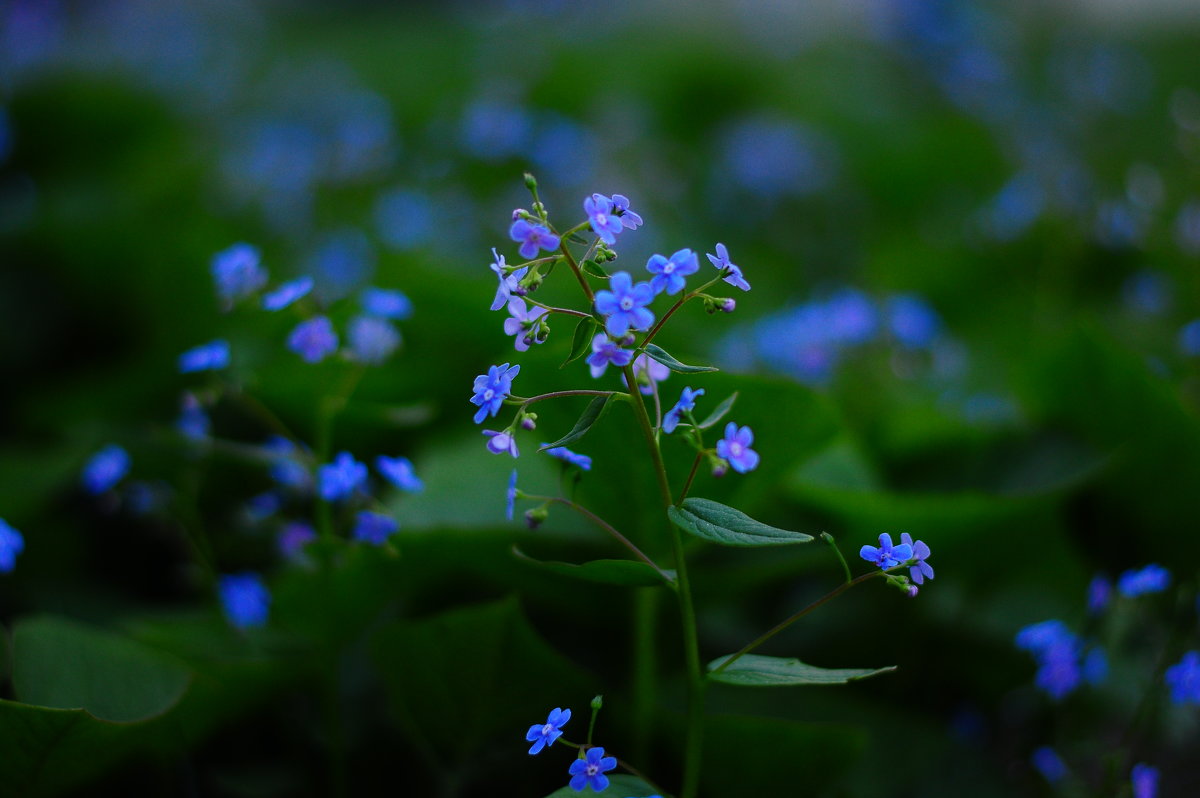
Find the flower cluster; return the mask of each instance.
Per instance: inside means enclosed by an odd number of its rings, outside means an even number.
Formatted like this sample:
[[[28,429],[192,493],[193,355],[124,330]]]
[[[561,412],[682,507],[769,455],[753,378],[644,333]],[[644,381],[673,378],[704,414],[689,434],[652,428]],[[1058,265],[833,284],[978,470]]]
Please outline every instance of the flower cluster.
[[[1102,649],[1096,646],[1087,645],[1060,620],[1048,620],[1022,628],[1016,635],[1015,642],[1017,647],[1030,653],[1038,665],[1034,683],[1055,700],[1060,700],[1072,692],[1082,683],[1099,684],[1107,677],[1107,660]]]
[[[929,546],[922,541],[913,539],[908,532],[901,534],[901,542],[895,545],[890,533],[880,533],[877,546],[865,545],[861,547],[859,553],[860,557],[886,571],[906,565],[910,568],[908,577],[888,575],[889,581],[912,598],[917,595],[919,585],[923,585],[925,580],[934,578],[934,570],[926,561],[931,552]]]
[[[574,746],[580,749],[579,757],[569,765],[568,772],[570,776],[569,787],[579,793],[589,786],[594,792],[602,792],[608,788],[610,780],[606,773],[615,769],[618,764],[616,757],[607,756],[604,747]],[[561,729],[571,718],[571,709],[556,708],[549,713],[545,723],[531,725],[525,736],[525,740],[532,743],[528,753],[532,756],[553,745],[563,734]],[[594,701],[593,708],[598,707]]]

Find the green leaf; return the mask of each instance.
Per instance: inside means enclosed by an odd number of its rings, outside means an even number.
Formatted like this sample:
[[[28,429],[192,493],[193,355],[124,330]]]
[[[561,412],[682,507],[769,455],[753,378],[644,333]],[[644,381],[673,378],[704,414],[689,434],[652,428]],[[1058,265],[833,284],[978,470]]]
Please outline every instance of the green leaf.
[[[591,259],[587,259],[580,264],[583,271],[592,276],[603,279],[608,279],[609,275],[606,270],[595,261]]]
[[[587,352],[599,326],[591,316],[580,319],[575,328],[572,339],[570,354],[560,367],[561,368],[582,356]]]
[[[575,243],[584,244],[588,241],[578,233],[571,233],[567,238],[568,241]]]
[[[612,393],[593,398],[570,432],[566,435],[554,442],[543,445],[538,451],[543,451],[547,449],[566,445],[582,438],[601,416],[612,398]]]
[[[634,587],[657,586],[674,581],[676,575],[673,570],[665,570],[666,578],[647,563],[635,560],[623,560],[603,559],[577,564],[555,561],[544,561],[533,558],[514,546],[513,553],[521,560],[551,572],[573,578],[596,583]]]
[[[850,795],[845,781],[849,775],[862,770],[861,758],[867,747],[869,737],[865,729],[848,724],[799,722],[774,717],[716,714],[705,718],[705,747],[701,780],[708,796]],[[783,695],[775,691],[770,696],[741,694],[744,700],[767,699],[776,710],[791,714],[788,710],[778,706]],[[796,774],[803,774],[803,791],[796,789]],[[887,794],[885,789],[876,794]]]
[[[727,655],[716,659],[708,664],[708,678],[712,681],[730,685],[760,687],[843,684],[894,671],[896,666],[873,669],[826,669],[806,664],[795,658],[784,658],[747,654],[740,657],[726,669],[717,674],[712,672],[733,655]]]
[[[610,785],[603,794],[623,798],[645,798],[656,794],[654,789],[638,778],[627,774],[609,775]],[[595,794],[590,786],[579,792],[571,789],[568,785],[550,794],[547,798],[576,798],[577,796]]]
[[[720,370],[715,367],[709,366],[695,366],[682,363],[676,359],[656,344],[648,344],[644,350],[646,355],[676,372],[689,374],[694,373],[714,372]]]
[[[711,542],[732,546],[751,547],[807,543],[814,540],[813,536],[803,533],[776,528],[759,522],[733,508],[714,501],[700,498],[687,498],[681,506],[668,508],[669,519],[678,527],[696,536]]]
[[[715,425],[723,419],[726,414],[731,410],[739,394],[735,391],[718,405],[706,418],[698,423],[699,429],[707,429]]]

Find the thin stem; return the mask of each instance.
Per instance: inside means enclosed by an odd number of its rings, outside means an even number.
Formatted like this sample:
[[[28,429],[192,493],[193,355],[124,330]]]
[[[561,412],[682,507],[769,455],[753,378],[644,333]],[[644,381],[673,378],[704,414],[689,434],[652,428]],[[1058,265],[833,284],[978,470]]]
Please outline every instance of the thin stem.
[[[632,748],[633,758],[637,761],[648,761],[650,740],[654,737],[655,719],[654,705],[657,699],[657,616],[659,591],[652,588],[637,588],[633,594],[632,673],[633,723]]]
[[[557,313],[586,318],[590,318],[591,314],[571,309],[553,306],[546,304],[534,299],[527,295],[522,298],[534,305],[545,309],[551,313]]]
[[[560,250],[563,254],[569,266],[575,275],[583,290],[590,304],[594,302],[594,293],[585,278],[575,259],[571,254],[567,246],[565,237],[560,239]]]
[[[596,722],[600,709],[593,701],[591,708],[591,715],[590,717],[586,741],[586,746],[592,746],[593,735]]]
[[[581,505],[567,498],[524,493],[522,498],[557,503],[569,507],[587,518],[610,535],[639,559],[656,570],[668,584],[673,584],[671,577],[659,566],[633,543],[605,520]]]
[[[848,583],[852,581],[852,576],[848,564],[832,536],[826,532],[822,532],[820,536],[822,540],[826,542],[832,549],[840,562],[842,566],[845,577],[845,581]]]
[[[697,453],[686,481],[677,501],[676,506],[681,505],[686,498],[693,482],[699,466],[703,458],[703,451],[697,451]]]
[[[529,398],[518,399],[515,397],[510,397],[522,406],[526,406],[543,400],[575,396],[610,396],[622,398],[627,398],[627,395],[621,392],[584,389],[573,389],[553,392],[542,394]]]
[[[676,301],[651,328],[641,343],[639,348],[644,349],[658,333],[669,318],[687,302],[699,295],[707,288],[720,280],[719,276],[698,288],[686,294]]]

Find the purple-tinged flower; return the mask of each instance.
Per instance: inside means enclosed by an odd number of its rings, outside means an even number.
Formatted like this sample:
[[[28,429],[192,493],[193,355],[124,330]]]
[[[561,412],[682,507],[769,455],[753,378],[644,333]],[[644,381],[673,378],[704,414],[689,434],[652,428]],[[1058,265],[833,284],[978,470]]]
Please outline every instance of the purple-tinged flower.
[[[1165,680],[1171,689],[1171,699],[1173,703],[1180,705],[1191,703],[1200,705],[1200,651],[1192,650],[1185,653],[1178,663],[1168,668],[1165,673]]]
[[[269,311],[279,311],[291,305],[311,292],[314,286],[314,281],[312,277],[305,276],[285,283],[274,290],[264,295],[262,299],[262,309]]]
[[[864,545],[860,549],[860,558],[872,563],[885,570],[899,565],[912,557],[912,545],[902,543],[894,546],[890,533],[881,533],[878,538],[879,546]]]
[[[269,476],[280,485],[301,492],[306,492],[311,488],[313,479],[308,467],[303,460],[305,453],[290,440],[281,436],[270,436],[264,446],[271,458]]]
[[[227,367],[230,360],[230,350],[229,343],[224,340],[218,339],[190,349],[180,355],[178,361],[178,369],[180,373],[191,373],[209,370],[219,370]]]
[[[504,431],[485,430],[481,431],[489,439],[486,445],[488,450],[495,454],[507,453],[515,458],[519,457],[519,451],[514,437],[510,432]]]
[[[207,440],[211,431],[211,422],[202,405],[195,395],[186,391],[181,398],[181,411],[175,425],[177,429],[183,437],[191,441],[200,442]]]
[[[622,348],[610,340],[606,334],[598,333],[594,338],[592,344],[592,353],[586,360],[593,378],[599,378],[604,372],[610,363],[616,368],[623,368],[630,363],[633,357],[633,352]]]
[[[510,521],[513,520],[516,500],[518,491],[517,486],[518,471],[514,468],[510,476],[509,483],[506,492],[506,519]],[[537,753],[535,750],[530,753]],[[541,746],[538,746],[539,750]]]
[[[228,575],[220,575],[218,583],[218,591],[225,615],[230,624],[236,628],[241,629],[264,626],[268,620],[271,597],[260,576],[252,572],[244,572],[240,574]]]
[[[1140,569],[1129,570],[1121,574],[1117,583],[1117,590],[1125,597],[1132,598],[1151,593],[1161,592],[1167,589],[1171,580],[1170,572],[1158,564],[1149,564]]]
[[[376,461],[376,467],[380,474],[399,489],[410,492],[421,492],[423,488],[423,483],[415,474],[412,463],[408,458],[400,457],[392,458],[381,454]]]
[[[1160,774],[1157,769],[1144,763],[1138,763],[1132,768],[1130,776],[1133,790],[1133,798],[1156,798],[1158,791],[1158,785]]]
[[[713,266],[720,270],[729,270],[730,273],[724,276],[724,281],[744,291],[749,291],[751,287],[744,277],[740,267],[730,261],[727,249],[723,243],[716,243],[716,254],[705,254]]]
[[[1113,591],[1113,585],[1107,577],[1098,573],[1089,584],[1087,594],[1087,605],[1089,614],[1099,614],[1111,603]]]
[[[633,283],[632,278],[627,272],[617,272],[611,276],[610,283],[611,290],[600,290],[595,293],[595,310],[606,318],[606,330],[612,337],[619,338],[631,329],[646,330],[654,321],[654,315],[646,306],[654,299],[655,291],[648,282]]]
[[[654,275],[650,284],[655,294],[664,293],[673,295],[681,291],[685,286],[685,277],[698,271],[699,267],[697,255],[690,249],[686,248],[675,252],[668,258],[659,254],[655,254],[650,257],[646,265],[647,270]]]
[[[616,237],[623,229],[623,223],[616,215],[612,200],[595,192],[591,197],[585,199],[583,206],[593,230],[600,239],[606,243],[612,245],[616,243]]]
[[[257,248],[245,243],[238,243],[214,255],[211,265],[211,270],[219,298],[227,309],[237,300],[254,293],[263,287],[268,281],[267,271],[260,266],[260,254]]]
[[[590,786],[594,792],[603,792],[609,785],[609,778],[603,774],[618,767],[616,757],[604,757],[605,750],[602,746],[588,749],[584,758],[575,760],[569,767],[569,773],[572,777],[569,783],[571,789],[581,792],[586,786]]]
[[[319,496],[326,501],[337,501],[350,497],[365,484],[368,474],[367,466],[355,460],[349,452],[342,451],[336,456],[333,463],[321,465],[318,469],[317,479]]]
[[[925,560],[930,556],[931,551],[927,544],[920,540],[914,541],[909,533],[901,533],[901,544],[909,545],[912,550],[911,558],[915,560],[910,568],[910,580],[918,585],[922,585],[926,578],[934,579],[934,571]]]
[[[1050,646],[1042,652],[1035,678],[1035,684],[1055,700],[1060,700],[1074,690],[1079,684],[1083,675],[1080,669],[1078,645],[1073,641],[1063,641]]]
[[[551,233],[545,226],[538,224],[532,224],[524,219],[519,219],[512,224],[509,233],[510,237],[513,241],[520,242],[519,252],[522,257],[528,259],[534,258],[540,249],[548,251],[558,250],[560,243],[560,237]]]
[[[114,444],[104,448],[91,457],[84,467],[81,477],[82,484],[86,492],[95,495],[104,493],[117,485],[130,472],[131,460],[126,450]]]
[[[1054,749],[1048,746],[1042,746],[1034,751],[1031,756],[1031,762],[1035,769],[1052,785],[1060,783],[1068,773],[1068,767]]]
[[[590,470],[592,465],[592,457],[585,455],[576,453],[571,451],[565,447],[560,446],[547,449],[543,451],[549,455],[585,470]]]
[[[499,282],[496,294],[490,309],[494,311],[502,308],[515,296],[523,295],[525,290],[520,287],[520,280],[525,277],[530,267],[523,267],[506,274],[506,264],[504,256],[497,254],[496,249],[492,247],[492,252],[495,259],[490,265],[491,270],[497,275]]]
[[[504,321],[503,328],[506,335],[515,336],[515,349],[519,352],[527,351],[531,344],[544,342],[545,336],[540,319],[549,312],[545,307],[535,306],[531,310],[527,310],[526,302],[518,297],[513,297],[508,304],[509,318]]]
[[[513,380],[520,370],[520,365],[510,366],[507,362],[500,365],[489,367],[488,374],[476,376],[473,385],[474,395],[470,401],[480,407],[474,417],[474,423],[479,424],[489,415],[493,417],[497,414],[505,398],[511,393]]]
[[[24,539],[20,532],[7,523],[4,519],[0,519],[0,573],[10,573],[15,567],[16,558],[24,550]]]
[[[288,348],[300,355],[302,359],[309,363],[318,363],[337,350],[338,344],[338,337],[330,320],[324,316],[318,316],[300,323],[295,327],[289,336],[287,343]]]
[[[389,321],[379,317],[363,315],[352,318],[347,327],[347,335],[349,350],[348,354],[351,359],[369,365],[379,365],[388,359],[401,343],[401,335]]]
[[[526,735],[525,740],[533,743],[529,750],[529,754],[534,755],[540,753],[543,748],[551,746],[562,734],[561,727],[567,723],[571,716],[571,709],[556,708],[549,713],[547,720],[544,724],[536,724],[531,726]]]
[[[630,202],[628,198],[623,195],[615,194],[611,198],[613,206],[613,213],[618,217],[625,228],[632,230],[637,229],[643,222],[642,217],[630,209]]]
[[[317,532],[310,524],[299,521],[291,521],[284,525],[277,536],[277,546],[280,553],[285,559],[296,560],[303,557],[303,550],[306,545],[317,539]]]
[[[665,415],[662,422],[662,431],[668,434],[673,433],[681,419],[682,412],[694,410],[696,399],[705,393],[704,389],[694,390],[686,386],[681,393],[680,399]]]
[[[652,395],[656,389],[656,384],[665,380],[670,376],[670,369],[665,365],[642,353],[633,363],[634,378],[640,392],[644,395]],[[624,374],[621,379],[624,383]]]
[[[360,304],[365,314],[376,318],[400,321],[408,318],[412,311],[412,304],[410,299],[400,291],[368,287],[363,290],[360,295]]]
[[[758,466],[760,458],[758,453],[750,448],[754,439],[753,433],[748,426],[738,427],[735,422],[729,422],[725,429],[725,435],[723,439],[717,442],[716,451],[719,456],[729,462],[732,468],[739,473],[745,474]],[[898,550],[906,547],[900,546]]]
[[[356,517],[356,522],[352,534],[353,539],[362,542],[378,545],[385,543],[388,537],[399,529],[398,521],[387,515],[365,510],[359,512]]]

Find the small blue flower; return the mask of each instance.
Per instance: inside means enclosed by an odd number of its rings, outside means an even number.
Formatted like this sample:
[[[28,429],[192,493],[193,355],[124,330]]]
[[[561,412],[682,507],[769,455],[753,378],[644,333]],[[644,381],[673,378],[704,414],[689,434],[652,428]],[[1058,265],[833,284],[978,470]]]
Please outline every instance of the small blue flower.
[[[897,341],[906,349],[922,349],[931,345],[940,333],[941,319],[933,308],[921,298],[911,295],[899,295],[888,300],[886,309],[889,328]]]
[[[401,335],[390,322],[382,318],[364,315],[353,318],[347,326],[347,335],[350,357],[359,362],[370,365],[379,365],[388,359],[401,343]]]
[[[1047,782],[1054,785],[1062,781],[1068,773],[1068,768],[1061,758],[1054,749],[1048,746],[1042,746],[1034,751],[1031,756],[1031,762]]]
[[[178,363],[178,369],[180,373],[191,373],[209,370],[219,370],[227,367],[230,360],[230,349],[229,344],[226,340],[217,339],[186,351],[179,356]]]
[[[1180,705],[1191,703],[1200,705],[1200,651],[1193,650],[1185,653],[1178,663],[1168,668],[1165,673],[1165,680],[1171,689],[1171,699],[1173,703]]]
[[[910,568],[910,580],[919,586],[927,579],[934,579],[934,570],[925,560],[930,556],[931,552],[927,544],[920,540],[914,541],[908,532],[901,534],[901,543],[911,547],[912,553],[911,557],[914,561]]]
[[[10,573],[15,567],[16,558],[24,550],[24,539],[20,532],[7,523],[4,519],[0,519],[0,573]]]
[[[633,357],[633,352],[622,348],[610,340],[607,334],[599,333],[594,338],[592,344],[592,353],[586,360],[593,378],[599,378],[604,372],[610,363],[617,368],[623,368],[630,363]]]
[[[754,439],[752,430],[747,426],[739,427],[733,422],[729,422],[725,429],[725,437],[717,442],[716,449],[718,456],[729,462],[732,468],[739,473],[744,474],[756,468],[760,459],[759,454],[750,448]]]
[[[262,299],[262,309],[273,312],[281,310],[291,305],[311,292],[314,286],[313,278],[305,276],[285,283],[274,290],[264,295]]]
[[[300,355],[302,359],[309,363],[318,363],[337,350],[338,344],[338,337],[330,320],[324,316],[318,316],[298,324],[290,334],[287,343],[288,348]]]
[[[740,267],[730,261],[727,249],[723,243],[716,243],[716,254],[705,254],[713,266],[720,270],[729,270],[730,273],[723,278],[725,282],[739,288],[744,291],[749,291],[751,287],[744,277]]]
[[[319,495],[326,501],[338,501],[351,496],[365,484],[368,474],[367,466],[355,460],[349,452],[342,451],[338,454],[333,463],[319,466],[317,477]]]
[[[271,597],[260,576],[252,572],[244,572],[240,574],[219,576],[218,593],[227,619],[234,628],[243,629],[264,626],[268,620]]]
[[[1133,798],[1156,798],[1158,791],[1158,785],[1160,774],[1156,768],[1143,763],[1138,763],[1132,768],[1130,776],[1133,790]]]
[[[91,457],[83,469],[81,478],[84,489],[92,495],[102,494],[114,487],[128,474],[132,462],[126,450],[114,444],[104,448]]]
[[[560,243],[560,238],[552,233],[545,227],[539,224],[532,224],[524,219],[519,219],[512,224],[509,233],[510,237],[513,241],[520,242],[519,252],[522,257],[528,259],[534,258],[540,249],[548,251],[558,250]]]
[[[525,292],[518,283],[529,272],[529,267],[524,267],[507,274],[505,273],[506,263],[503,255],[498,255],[495,248],[491,248],[495,260],[490,265],[491,270],[497,275],[499,282],[496,294],[490,309],[494,311],[506,306],[510,299]]]
[[[510,317],[504,321],[503,328],[506,335],[515,336],[515,349],[519,352],[527,351],[531,344],[544,342],[545,337],[539,320],[549,312],[545,307],[535,306],[528,311],[525,301],[517,296],[509,300],[508,307]]]
[[[508,453],[514,458],[519,458],[519,451],[514,436],[505,430],[500,432],[486,429],[481,432],[489,439],[486,444],[488,451],[495,454]]]
[[[611,290],[600,290],[595,293],[595,310],[606,318],[606,331],[615,338],[623,337],[629,329],[646,330],[654,321],[654,315],[646,306],[654,299],[655,291],[648,282],[634,284],[629,273],[621,271],[613,274],[610,280]]]
[[[564,447],[560,446],[543,450],[545,453],[585,470],[590,470],[592,465],[592,458],[586,455],[575,453]]]
[[[175,424],[176,428],[186,439],[197,442],[207,441],[211,431],[211,422],[202,405],[195,395],[189,392],[182,395],[181,402],[181,413]]]
[[[256,495],[248,500],[245,507],[245,515],[251,523],[259,523],[271,517],[282,508],[283,500],[280,495],[272,491]]]
[[[1052,619],[1026,626],[1019,630],[1015,638],[1015,646],[1036,656],[1040,656],[1051,647],[1066,642],[1074,643],[1076,637],[1062,621]]]
[[[280,553],[287,560],[297,560],[303,557],[303,550],[306,545],[317,539],[317,532],[310,524],[299,521],[292,521],[284,525],[277,536],[277,546]]]
[[[630,202],[628,198],[623,195],[615,194],[611,198],[613,206],[613,212],[620,220],[623,226],[627,229],[634,230],[643,223],[642,217],[630,209]]]
[[[1154,564],[1149,564],[1140,569],[1126,571],[1118,578],[1117,587],[1120,594],[1128,598],[1132,598],[1151,593],[1161,592],[1167,589],[1171,580],[1170,573],[1160,565]]]
[[[1097,614],[1103,611],[1112,601],[1113,585],[1107,577],[1098,573],[1089,584],[1087,594],[1087,606],[1090,614]]]
[[[515,506],[515,502],[517,495],[517,485],[518,473],[515,467],[510,476],[508,487],[506,491],[506,519],[510,521],[513,520]],[[537,751],[531,751],[531,753],[537,753]],[[541,746],[538,746],[539,750]]]
[[[367,315],[379,318],[400,321],[408,318],[412,311],[412,304],[410,299],[400,291],[368,287],[360,293],[360,304]]]
[[[381,454],[376,461],[376,467],[380,474],[384,476],[391,483],[402,490],[415,493],[423,491],[423,483],[415,474],[412,463],[408,458],[400,457],[392,458]]]
[[[398,522],[390,516],[370,511],[360,511],[356,517],[356,523],[351,536],[358,541],[379,545],[385,543],[388,537],[400,528]]]
[[[1073,641],[1063,641],[1049,646],[1042,652],[1035,678],[1035,684],[1055,700],[1060,700],[1074,690],[1079,684],[1083,677],[1080,667],[1078,645]]]
[[[1108,675],[1108,662],[1103,650],[1097,647],[1089,650],[1084,657],[1081,666],[1081,673],[1083,680],[1090,684],[1095,685],[1103,683]]]
[[[1200,319],[1196,319],[1184,325],[1179,331],[1178,336],[1178,346],[1181,352],[1187,356],[1200,356]]]
[[[612,245],[616,243],[616,237],[623,229],[623,224],[620,218],[615,214],[615,209],[612,200],[597,193],[584,200],[583,206],[593,230],[600,239],[606,243]]]
[[[527,732],[525,740],[533,743],[529,750],[529,754],[536,755],[544,748],[552,745],[562,734],[561,727],[569,721],[571,716],[571,709],[554,708],[549,714],[546,723],[532,725]],[[511,521],[511,511],[509,517]]]
[[[479,424],[489,415],[493,417],[497,414],[505,398],[511,393],[513,380],[520,370],[520,365],[510,366],[507,362],[500,365],[489,367],[488,374],[476,376],[473,386],[474,394],[470,401],[480,407],[474,416],[474,423]]]
[[[895,567],[911,559],[913,553],[911,545],[902,543],[894,546],[889,533],[881,533],[878,539],[879,547],[865,545],[860,548],[860,558],[873,563],[884,570]]]
[[[685,277],[698,271],[699,267],[697,255],[690,249],[686,248],[675,252],[669,259],[662,255],[655,254],[650,257],[646,265],[647,270],[654,275],[650,284],[655,294],[664,293],[673,295],[681,291],[685,286]]]
[[[312,486],[313,478],[303,459],[306,454],[289,439],[276,435],[269,438],[264,446],[271,459],[269,474],[272,479],[280,485],[301,492],[307,492]]]
[[[260,255],[258,249],[246,243],[237,243],[215,255],[211,263],[211,270],[215,283],[218,296],[227,308],[237,300],[254,293],[266,285],[268,278],[267,272],[260,266]]]
[[[686,386],[681,393],[680,399],[665,415],[662,422],[662,431],[668,434],[673,433],[681,419],[682,412],[694,410],[696,399],[705,393],[704,389],[694,390]]]
[[[609,785],[609,778],[603,774],[618,767],[616,757],[604,757],[605,750],[602,746],[588,749],[584,758],[575,760],[569,767],[569,773],[572,777],[568,785],[575,791],[582,791],[586,786],[590,786],[594,792],[603,792]]]

